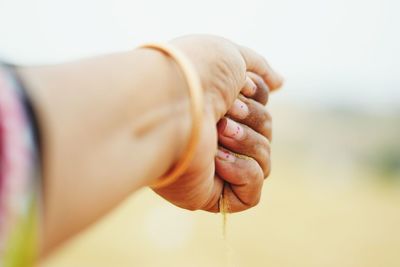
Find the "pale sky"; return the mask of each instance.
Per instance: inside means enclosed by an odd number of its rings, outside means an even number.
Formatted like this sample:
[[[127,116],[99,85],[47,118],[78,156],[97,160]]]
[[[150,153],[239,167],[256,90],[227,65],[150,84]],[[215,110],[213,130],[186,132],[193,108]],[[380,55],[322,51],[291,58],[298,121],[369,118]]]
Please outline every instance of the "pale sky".
[[[26,64],[60,62],[77,58],[133,48],[141,43],[151,41],[164,41],[180,35],[192,33],[207,33],[220,35],[251,47],[263,54],[286,78],[287,82],[284,90],[276,97],[281,100],[288,99],[294,101],[311,102],[319,104],[340,103],[376,109],[399,108],[400,101],[400,0],[266,0],[226,1],[209,0],[195,1],[172,0],[168,1],[96,0],[0,0],[0,58]]]

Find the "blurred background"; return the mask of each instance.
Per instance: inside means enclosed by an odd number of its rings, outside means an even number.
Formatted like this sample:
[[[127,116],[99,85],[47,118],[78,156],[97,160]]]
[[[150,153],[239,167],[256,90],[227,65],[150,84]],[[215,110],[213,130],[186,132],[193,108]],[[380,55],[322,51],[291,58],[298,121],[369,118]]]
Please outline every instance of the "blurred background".
[[[222,235],[222,215],[185,211],[170,205],[147,189],[139,191],[103,220],[67,244],[43,263],[43,267],[164,266],[168,267],[275,266],[363,266],[400,266],[400,51],[400,2],[396,0],[291,0],[204,1],[64,0],[0,0],[0,58],[19,64],[33,64],[56,63],[94,55],[129,49],[147,41],[164,41],[180,35],[192,33],[208,33],[220,35],[251,47],[263,54],[286,78],[285,88],[273,96],[268,107],[274,116],[273,171],[266,183],[260,205],[252,210],[228,216],[226,241]]]

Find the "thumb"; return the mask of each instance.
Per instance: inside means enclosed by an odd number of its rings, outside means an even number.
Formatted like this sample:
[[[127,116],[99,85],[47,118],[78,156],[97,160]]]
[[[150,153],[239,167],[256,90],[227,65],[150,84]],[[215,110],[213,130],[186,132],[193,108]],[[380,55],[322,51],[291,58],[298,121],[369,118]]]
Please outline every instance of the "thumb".
[[[253,72],[259,75],[264,81],[268,86],[271,91],[279,89],[283,84],[283,77],[271,68],[266,59],[251,49],[243,46],[237,46],[246,64],[247,71]]]

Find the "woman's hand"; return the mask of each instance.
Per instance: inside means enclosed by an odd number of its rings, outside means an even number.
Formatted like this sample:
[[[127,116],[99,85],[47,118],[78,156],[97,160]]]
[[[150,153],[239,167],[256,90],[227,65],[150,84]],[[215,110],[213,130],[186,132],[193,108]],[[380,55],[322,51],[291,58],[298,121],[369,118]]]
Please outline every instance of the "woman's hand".
[[[19,68],[18,72],[27,88],[37,115],[41,133],[43,169],[43,253],[46,253],[63,241],[97,220],[137,189],[153,182],[175,164],[185,146],[189,130],[187,88],[179,69],[172,59],[157,51],[149,49],[138,49],[130,51],[51,66]],[[178,206],[188,209],[198,209],[218,211],[218,201],[224,188],[231,212],[243,210],[255,204],[259,198],[263,177],[269,173],[269,159],[270,117],[259,103],[265,104],[268,96],[266,88],[273,90],[281,86],[282,80],[257,53],[221,38],[210,36],[190,36],[172,40],[173,44],[185,53],[196,67],[202,82],[205,97],[204,120],[200,142],[193,162],[185,173],[174,184],[155,190],[159,195]],[[234,120],[242,129],[235,135],[229,127]],[[244,112],[245,108],[233,103],[238,97],[247,107],[248,113]],[[258,85],[256,91],[252,79]],[[227,155],[220,151],[229,151]]]
[[[200,209],[215,212],[219,211],[218,202],[223,191],[229,205],[229,211],[234,212],[248,209],[258,203],[264,178],[269,174],[270,168],[271,117],[262,105],[267,103],[269,91],[279,88],[282,83],[282,78],[272,70],[263,58],[251,50],[234,44],[224,39],[211,36],[194,36],[177,39],[171,42],[183,51],[196,66],[203,85],[206,103],[204,124],[200,142],[193,162],[185,174],[172,184],[154,191],[177,206],[192,210]]]

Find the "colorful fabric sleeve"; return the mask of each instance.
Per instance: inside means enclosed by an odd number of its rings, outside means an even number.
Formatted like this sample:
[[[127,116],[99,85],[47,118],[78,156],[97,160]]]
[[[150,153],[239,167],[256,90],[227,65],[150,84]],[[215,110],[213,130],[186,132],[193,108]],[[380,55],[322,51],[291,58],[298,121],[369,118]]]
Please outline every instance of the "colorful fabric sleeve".
[[[25,92],[11,68],[0,64],[0,267],[21,267],[33,265],[38,251],[40,216],[41,204],[40,197],[41,185],[39,172],[40,162],[38,150],[38,137],[34,122],[33,113]]]

